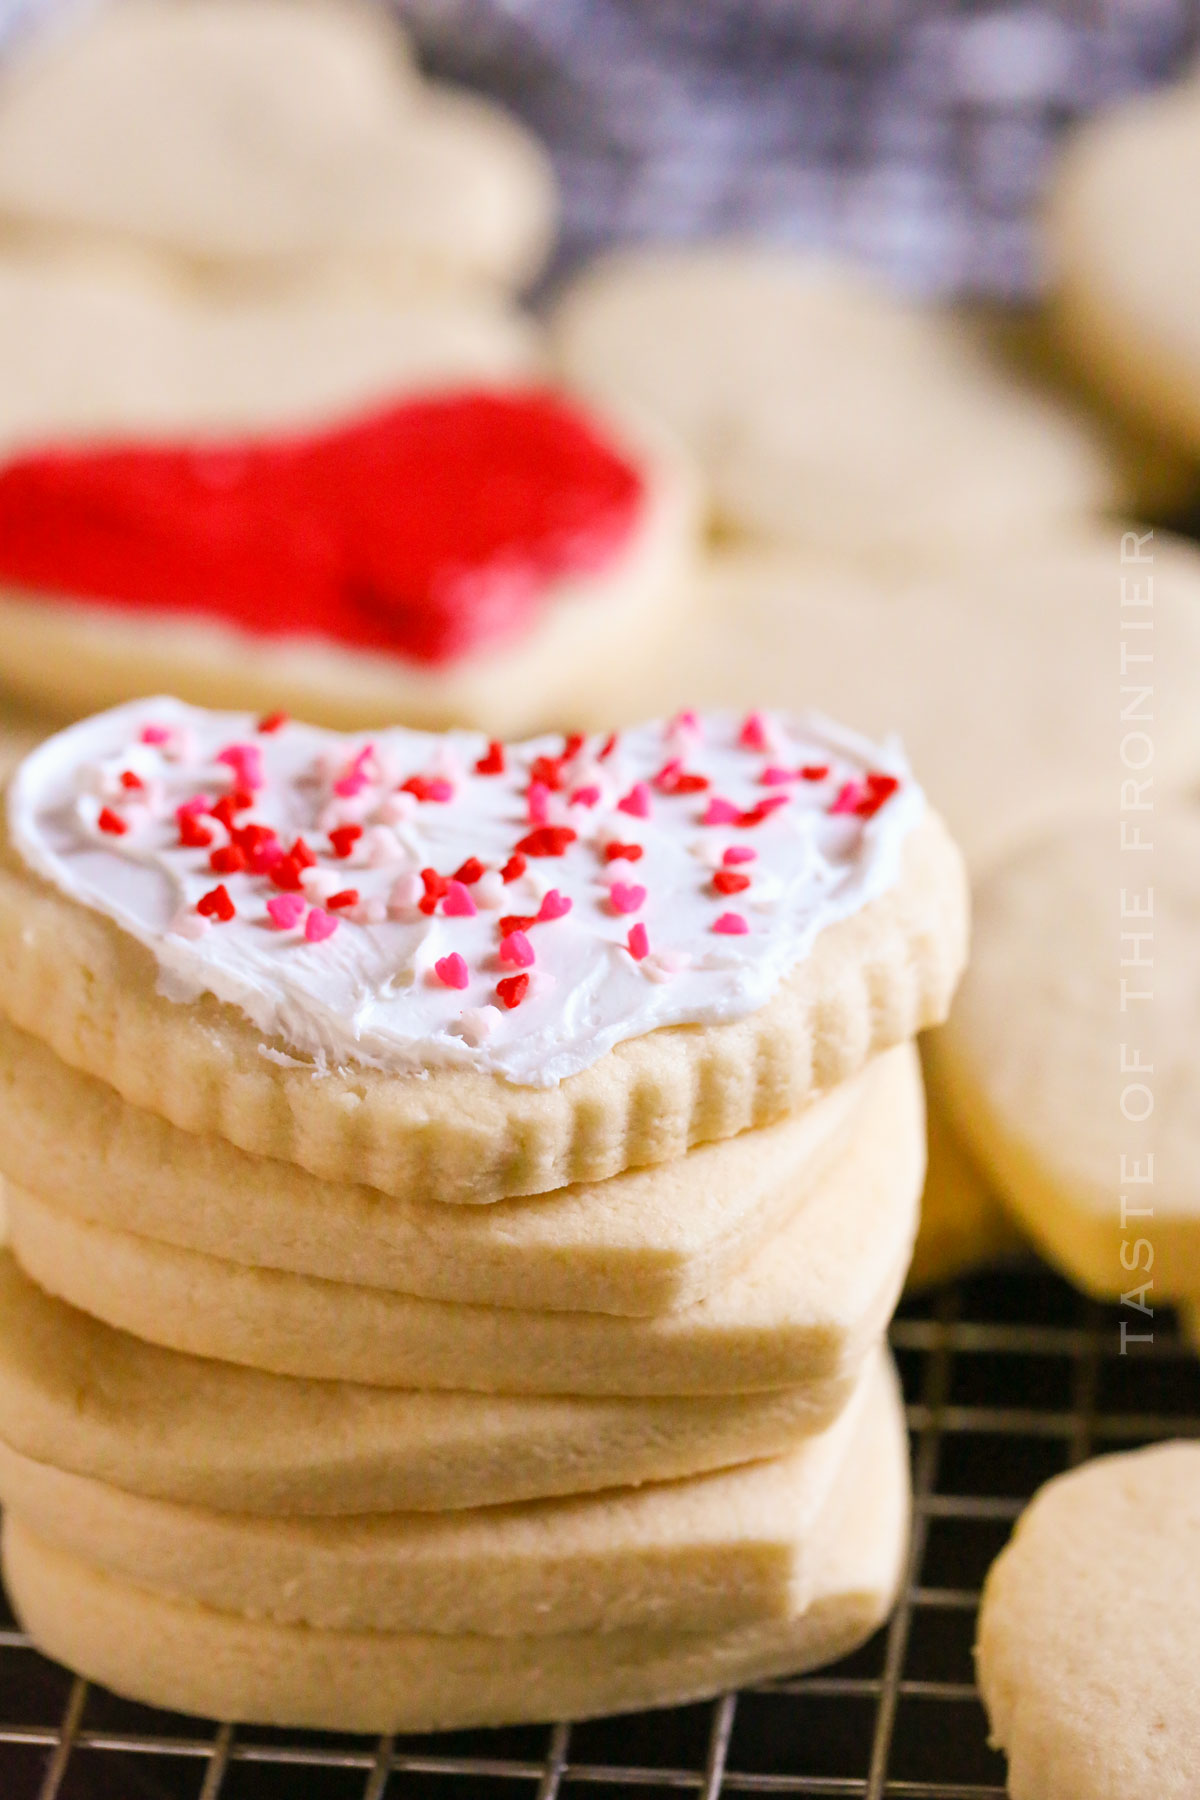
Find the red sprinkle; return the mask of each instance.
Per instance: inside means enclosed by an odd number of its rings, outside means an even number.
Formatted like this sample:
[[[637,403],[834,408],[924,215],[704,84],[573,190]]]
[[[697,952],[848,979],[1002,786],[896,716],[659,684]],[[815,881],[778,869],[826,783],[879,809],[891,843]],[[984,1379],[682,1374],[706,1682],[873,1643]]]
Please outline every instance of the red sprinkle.
[[[573,760],[583,748],[586,740],[584,734],[576,732],[576,733],[565,734],[562,758],[564,762]]]
[[[563,784],[563,763],[565,758],[542,755],[535,758],[530,766],[530,784],[541,783],[552,791],[560,791]]]
[[[556,857],[564,854],[569,845],[576,840],[577,834],[572,828],[564,826],[540,826],[519,841],[516,847],[517,853],[535,857]]]
[[[639,861],[644,853],[642,846],[635,844],[628,844],[617,842],[612,842],[604,847],[604,859],[606,863],[621,859],[633,862]]]
[[[100,810],[97,819],[97,824],[100,831],[116,836],[125,835],[129,828],[128,823],[110,808],[106,806]]]
[[[293,854],[287,854],[274,863],[268,872],[268,878],[275,887],[286,892],[298,892],[301,887],[301,876],[305,865],[299,862]]]
[[[498,922],[498,928],[502,937],[506,937],[515,932],[525,932],[534,924],[538,922],[535,915],[503,915]]]
[[[526,858],[519,853],[514,853],[505,864],[501,872],[502,882],[508,884],[517,879],[525,873],[527,865]]]
[[[737,873],[734,869],[722,868],[715,872],[712,878],[712,886],[716,892],[726,896],[747,890],[751,885],[750,877]]]
[[[872,818],[897,790],[900,784],[898,778],[884,773],[872,772],[866,776],[864,784],[866,792],[854,808],[856,815],[863,818]]]
[[[246,811],[254,805],[253,795],[245,789],[235,789],[222,797],[208,809],[211,816],[215,818],[228,829],[232,828],[234,817],[238,812]]]
[[[488,752],[476,761],[474,767],[477,775],[486,776],[504,773],[506,765],[504,747],[499,741],[489,741]]]
[[[454,874],[453,879],[469,886],[477,882],[482,876],[484,872],[484,865],[479,858],[472,856],[465,860]]]
[[[208,848],[213,842],[213,832],[199,823],[194,814],[181,808],[178,817],[180,847],[189,848]]]
[[[196,912],[204,917],[214,918],[222,922],[227,922],[235,917],[236,909],[223,883],[202,896],[196,903]]]
[[[287,853],[301,869],[315,866],[317,859],[302,837],[297,837]]]
[[[802,766],[799,770],[800,777],[807,781],[820,781],[828,778],[830,771],[829,764],[809,764]]]
[[[354,846],[363,835],[363,826],[356,824],[347,824],[334,828],[329,834],[329,840],[335,855],[341,859],[348,858]]]
[[[140,776],[131,770],[125,770],[121,774],[119,779],[122,787],[127,790],[134,791],[144,790],[145,784]]]
[[[530,977],[523,973],[504,978],[497,983],[496,993],[505,1007],[511,1010],[520,1005],[529,990]]]
[[[627,949],[636,962],[645,958],[649,951],[649,943],[646,925],[641,921],[631,927],[627,939]]]
[[[212,852],[209,859],[211,869],[218,874],[229,875],[244,871],[247,865],[244,853],[237,845],[231,843]]]
[[[424,888],[424,895],[418,904],[421,911],[428,916],[432,916],[438,903],[448,891],[449,879],[440,875],[436,870],[429,867],[419,871]]]
[[[326,910],[333,911],[344,909],[358,904],[359,898],[359,891],[354,888],[347,888],[329,897],[325,902]]]
[[[618,734],[610,733],[597,753],[597,761],[605,761],[611,756],[618,743]]]
[[[256,728],[259,733],[268,734],[274,733],[290,722],[290,715],[283,711],[275,711],[265,715],[259,719]]]

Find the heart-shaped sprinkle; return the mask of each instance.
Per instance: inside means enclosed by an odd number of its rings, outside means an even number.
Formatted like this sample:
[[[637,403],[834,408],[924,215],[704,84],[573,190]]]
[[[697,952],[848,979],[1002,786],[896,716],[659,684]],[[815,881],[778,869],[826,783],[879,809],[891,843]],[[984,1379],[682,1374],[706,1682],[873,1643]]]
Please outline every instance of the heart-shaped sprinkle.
[[[618,802],[618,810],[635,817],[647,819],[651,816],[651,799],[649,786],[646,781],[638,781]]]
[[[470,977],[467,963],[460,953],[454,952],[435,961],[434,968],[438,980],[448,988],[458,990],[466,989],[469,984]]]
[[[477,910],[476,904],[466,886],[461,880],[452,878],[448,881],[442,903],[443,911],[447,916],[468,918],[476,916]]]
[[[611,884],[609,892],[612,907],[618,914],[628,914],[638,911],[645,903],[647,896],[647,889],[641,885],[616,881]]]
[[[261,637],[320,638],[429,663],[446,663],[526,630],[558,581],[601,573],[625,552],[644,510],[642,475],[576,403],[544,390],[464,390],[408,400],[320,432],[213,443],[63,447],[21,456],[0,469],[0,580],[36,594],[149,613],[207,617]],[[501,773],[490,747],[481,758],[486,772]]]
[[[924,805],[901,760],[825,723],[761,715],[780,767],[827,766],[829,782],[795,782],[764,798],[761,751],[741,745],[742,722],[717,714],[688,734],[687,760],[661,785],[632,845],[621,801],[645,792],[672,760],[672,727],[652,724],[599,740],[551,737],[493,752],[478,734],[387,730],[362,739],[286,722],[262,735],[250,720],[158,700],[134,703],[50,738],[27,759],[9,787],[9,823],[18,851],[35,870],[79,902],[104,912],[153,951],[173,996],[215,995],[298,1054],[401,1071],[462,1062],[520,1083],[550,1083],[587,1066],[620,1040],[667,1025],[736,1018],[763,1004],[824,928],[859,908],[897,877],[901,845]],[[680,773],[700,775],[724,802],[718,824],[702,825]],[[600,799],[558,824],[581,770],[596,770]],[[527,799],[535,779],[548,791],[550,819],[531,826]],[[753,862],[753,919],[722,904],[749,887]],[[453,789],[449,801],[429,798],[439,782]]]

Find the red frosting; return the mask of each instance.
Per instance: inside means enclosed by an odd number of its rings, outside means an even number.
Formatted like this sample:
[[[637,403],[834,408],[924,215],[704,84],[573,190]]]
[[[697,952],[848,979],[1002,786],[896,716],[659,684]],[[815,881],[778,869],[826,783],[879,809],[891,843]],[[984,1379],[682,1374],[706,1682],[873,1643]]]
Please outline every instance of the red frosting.
[[[43,451],[0,467],[0,581],[35,592],[120,607],[207,616],[268,636],[322,636],[431,663],[444,662],[522,629],[559,577],[597,572],[621,551],[635,527],[643,497],[642,477],[577,408],[547,392],[462,391],[398,404],[364,419],[323,432],[209,445],[116,445]]]

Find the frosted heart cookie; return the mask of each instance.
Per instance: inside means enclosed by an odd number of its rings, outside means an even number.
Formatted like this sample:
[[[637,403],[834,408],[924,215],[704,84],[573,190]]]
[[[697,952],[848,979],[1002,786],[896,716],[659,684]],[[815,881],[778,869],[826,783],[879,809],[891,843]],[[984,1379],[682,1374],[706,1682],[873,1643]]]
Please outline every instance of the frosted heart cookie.
[[[1196,1645],[1200,1638],[1200,1445],[1177,1442],[1095,1460],[1051,1482],[1036,1496],[986,1581],[979,1623],[978,1676],[994,1742],[1008,1754],[1008,1792],[1016,1800],[1191,1800],[1196,1788],[1196,1749],[1200,1741],[1200,1691],[1195,1678]]]
[[[560,306],[552,331],[563,375],[591,395],[635,405],[670,425],[710,479],[716,525],[739,536],[877,563],[938,561],[1045,536],[1118,500],[1116,479],[1099,442],[1085,421],[1005,371],[967,322],[916,307],[878,289],[854,268],[781,251],[720,245],[705,249],[623,253],[584,272]]]
[[[692,543],[693,499],[689,476],[668,450],[628,435],[546,388],[456,385],[393,397],[384,386],[359,408],[298,427],[268,423],[224,437],[173,436],[43,444],[0,461],[0,679],[43,704],[84,708],[166,687],[207,703],[298,708],[333,723],[470,722],[495,733],[595,713],[622,684],[630,650],[649,656],[676,620]]]
[[[1140,848],[1124,849],[1115,809],[1036,843],[998,867],[977,886],[973,961],[948,1025],[929,1041],[929,1083],[960,1137],[1031,1241],[1070,1278],[1093,1293],[1148,1306],[1200,1292],[1200,1211],[1196,1196],[1200,1135],[1195,1048],[1200,1020],[1200,969],[1195,921],[1200,902],[1200,811],[1182,801],[1160,798],[1151,813],[1138,816]],[[1133,845],[1133,815],[1125,816],[1125,842]]]
[[[445,1634],[478,1633],[501,1639],[638,1628],[690,1633],[793,1618],[804,1611],[840,1523],[844,1466],[901,1411],[898,1384],[879,1353],[837,1421],[784,1456],[685,1480],[514,1506],[477,1508],[441,1515],[398,1513],[318,1519],[263,1518],[150,1500],[24,1457],[0,1441],[0,1494],[6,1509],[31,1523],[40,1537],[122,1580],[229,1612],[322,1628]]]
[[[903,1284],[915,1235],[924,1164],[923,1116],[912,1086],[882,1095],[872,1117],[787,1223],[709,1297],[677,1310],[636,1318],[586,1312],[547,1312],[442,1302],[232,1262],[80,1220],[8,1184],[10,1239],[21,1266],[47,1291],[153,1343],[278,1373],[405,1387],[535,1394],[703,1395],[824,1384],[853,1373],[886,1326]]]
[[[1192,466],[1200,459],[1200,329],[1188,297],[1200,272],[1200,230],[1190,201],[1200,172],[1200,84],[1194,77],[1178,87],[1138,97],[1090,120],[1070,138],[1051,185],[1046,211],[1045,234],[1052,287],[1052,313],[1062,343],[1079,365],[1083,378],[1137,426],[1184,455]],[[1136,208],[1136,248],[1132,248],[1121,227]]]
[[[550,244],[556,206],[549,164],[535,139],[504,112],[487,101],[420,83],[408,64],[403,41],[372,6],[271,0],[188,0],[165,8],[151,0],[116,0],[71,29],[33,38],[7,63],[0,92],[0,219],[10,236],[87,248],[135,247],[197,277],[276,284],[334,276],[382,285],[482,282],[517,288],[536,272]]]
[[[561,1634],[547,1638],[340,1631],[283,1625],[173,1599],[103,1573],[87,1561],[45,1543],[13,1516],[5,1519],[4,1570],[15,1611],[43,1651],[116,1691],[155,1704],[218,1717],[345,1730],[425,1730],[530,1719],[586,1716],[695,1699],[774,1674],[792,1673],[845,1655],[873,1633],[893,1605],[907,1544],[909,1509],[907,1442],[898,1408],[881,1416],[846,1462],[837,1530],[813,1576],[809,1604],[796,1617],[705,1632],[675,1633],[653,1629]]]
[[[318,1176],[424,1200],[485,1201],[607,1177],[779,1118],[944,1014],[963,959],[967,909],[960,859],[900,756],[817,719],[689,715],[602,738],[543,739],[508,748],[466,732],[437,737],[398,729],[349,739],[272,717],[208,714],[162,699],[121,708],[62,733],[25,760],[8,791],[11,860],[0,873],[0,1009],[71,1065],[109,1082],[123,1098],[193,1132],[215,1132],[245,1150],[296,1162]]]
[[[708,557],[694,586],[692,619],[669,658],[649,665],[625,696],[630,719],[681,706],[788,705],[798,688],[819,693],[835,716],[853,718],[867,731],[899,730],[931,800],[945,818],[974,873],[1057,822],[1112,803],[1111,765],[1121,740],[1113,724],[1113,705],[1137,704],[1137,695],[1117,693],[1112,671],[1123,638],[1132,654],[1154,653],[1154,664],[1130,664],[1125,686],[1144,674],[1154,687],[1154,773],[1159,784],[1181,787],[1200,776],[1200,555],[1193,544],[1163,531],[1126,539],[1119,528],[1091,528],[1055,541],[980,560],[953,572],[870,575],[800,554],[729,549]],[[1153,574],[1153,636],[1144,632],[1146,581]],[[1133,554],[1154,555],[1153,569],[1120,563],[1122,545]]]
[[[652,1313],[693,1303],[721,1285],[786,1221],[805,1207],[816,1184],[899,1091],[914,1116],[920,1105],[918,1064],[911,1046],[899,1045],[789,1119],[696,1149],[682,1158],[554,1193],[475,1207],[435,1205],[314,1178],[295,1164],[241,1153],[221,1137],[183,1132],[155,1114],[127,1105],[108,1084],[70,1069],[38,1040],[0,1020],[0,1173],[71,1216],[239,1262],[440,1299],[548,1310]]]
[[[850,1397],[857,1371],[764,1394],[679,1398],[491,1396],[445,1391],[433,1393],[291,1378],[173,1352],[111,1328],[51,1297],[24,1276],[11,1253],[0,1251],[0,1437],[28,1458],[145,1496],[219,1511],[302,1517],[402,1511],[438,1512],[676,1479],[788,1452],[803,1438],[828,1426]]]

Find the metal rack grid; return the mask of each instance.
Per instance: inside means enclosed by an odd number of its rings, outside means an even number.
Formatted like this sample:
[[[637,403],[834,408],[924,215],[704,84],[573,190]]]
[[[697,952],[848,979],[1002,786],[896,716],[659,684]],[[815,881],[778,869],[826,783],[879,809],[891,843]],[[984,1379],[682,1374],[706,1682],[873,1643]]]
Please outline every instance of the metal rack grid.
[[[582,1800],[589,1794],[652,1800],[748,1795],[884,1800],[1003,1800],[1003,1763],[986,1745],[985,1721],[972,1682],[971,1649],[979,1585],[1027,1498],[1046,1478],[1092,1454],[1172,1436],[1200,1434],[1200,1363],[1178,1339],[1168,1314],[1153,1320],[1154,1341],[1120,1357],[1116,1313],[1087,1302],[1042,1268],[1031,1267],[978,1277],[906,1306],[891,1332],[905,1384],[914,1461],[915,1527],[902,1600],[889,1626],[853,1657],[816,1675],[764,1684],[710,1703],[614,1720],[379,1740],[212,1725],[131,1705],[73,1678],[38,1656],[9,1618],[0,1631],[0,1792],[5,1800]]]

